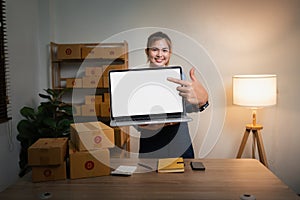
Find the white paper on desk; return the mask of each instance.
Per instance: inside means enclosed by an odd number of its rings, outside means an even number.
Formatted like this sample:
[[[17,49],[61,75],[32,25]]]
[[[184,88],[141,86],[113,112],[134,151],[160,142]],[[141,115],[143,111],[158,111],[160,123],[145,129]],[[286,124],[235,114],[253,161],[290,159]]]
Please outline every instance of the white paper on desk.
[[[132,166],[120,165],[118,168],[111,172],[111,174],[115,174],[126,175],[132,175],[135,171],[137,168],[136,166]]]

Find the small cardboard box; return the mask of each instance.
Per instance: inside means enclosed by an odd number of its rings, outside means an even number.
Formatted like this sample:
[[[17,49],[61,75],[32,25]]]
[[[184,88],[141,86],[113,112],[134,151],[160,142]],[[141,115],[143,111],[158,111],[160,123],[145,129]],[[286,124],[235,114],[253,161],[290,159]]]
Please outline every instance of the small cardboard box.
[[[103,93],[103,102],[110,103],[110,93]]]
[[[82,57],[83,59],[88,58],[102,58],[102,48],[96,46],[96,45],[92,45],[90,46],[86,46],[82,47]]]
[[[32,167],[32,182],[52,181],[57,180],[63,180],[67,178],[66,171],[66,163],[64,160],[64,163],[60,165],[48,166],[38,166]]]
[[[114,129],[106,125],[101,122],[87,122],[85,123],[77,123],[71,124],[70,129],[70,137],[72,142],[75,146],[75,148],[79,151],[92,150],[106,148],[110,148],[114,147]]]
[[[103,72],[102,76],[108,77],[109,75],[109,71],[114,70],[121,70],[126,69],[125,65],[123,64],[119,64],[121,65],[103,65]]]
[[[66,81],[66,87],[69,88],[82,88],[82,79],[80,78],[67,78]]]
[[[57,59],[81,59],[81,45],[79,44],[60,44],[59,46],[58,44],[57,55]]]
[[[83,59],[88,58],[114,59],[120,58],[124,59],[125,57],[125,48],[120,46],[121,47],[111,46],[98,46],[94,45],[96,46],[86,46],[82,47],[82,57]]]
[[[110,153],[108,149],[102,149],[87,151],[77,151],[74,147],[72,143],[73,142],[69,142],[69,148],[70,170],[70,179],[85,178],[90,177],[103,176],[110,175]]]
[[[77,105],[73,104],[72,107],[73,116],[81,116],[81,105]]]
[[[85,75],[88,76],[101,76],[103,72],[102,69],[102,67],[86,67],[85,70]]]
[[[121,148],[123,148],[125,143],[126,143],[127,139],[129,137],[128,135],[128,131],[130,130],[125,130],[125,131],[122,129],[118,128],[114,128],[115,140],[115,145]]]
[[[105,88],[109,88],[109,77],[106,76],[102,76],[103,82],[103,87]]]
[[[105,117],[110,117],[110,103],[108,102],[102,102],[100,105],[100,116]]]
[[[124,59],[125,57],[125,48],[123,47],[115,47],[111,46],[113,47],[103,47],[102,50],[102,58],[111,59],[120,58]]]
[[[100,116],[100,104],[85,104],[81,106],[81,115],[84,116]]]
[[[85,96],[85,104],[99,104],[101,103],[103,99],[102,95],[87,95],[89,96]]]
[[[100,76],[86,76],[82,78],[82,87],[85,88],[99,88],[103,87],[103,82]]]
[[[31,166],[37,166],[54,165],[58,165],[63,164],[64,161],[66,156],[68,138],[40,138],[32,145],[28,148],[28,164]]]

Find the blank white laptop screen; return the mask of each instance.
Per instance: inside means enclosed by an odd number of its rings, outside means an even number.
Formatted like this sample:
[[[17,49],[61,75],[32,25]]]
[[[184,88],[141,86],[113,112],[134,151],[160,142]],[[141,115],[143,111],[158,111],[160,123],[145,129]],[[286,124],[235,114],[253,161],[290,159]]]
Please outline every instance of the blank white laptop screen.
[[[183,101],[176,88],[178,85],[167,80],[167,77],[173,77],[181,80],[181,67],[165,67],[163,68],[148,68],[144,70],[134,70],[114,71],[110,72],[110,79],[111,111],[112,117],[134,116],[141,115],[148,115],[170,113],[174,113],[183,112]]]
[[[187,122],[192,120],[190,117],[186,116],[183,98],[179,95],[177,90],[178,84],[176,84],[167,80],[168,77],[173,77],[179,79],[182,77],[182,70],[180,66],[173,67],[151,68],[120,70],[113,70],[109,72],[109,78],[110,86],[109,88],[111,104],[111,119],[110,126],[126,126],[142,124],[154,124],[176,122]]]

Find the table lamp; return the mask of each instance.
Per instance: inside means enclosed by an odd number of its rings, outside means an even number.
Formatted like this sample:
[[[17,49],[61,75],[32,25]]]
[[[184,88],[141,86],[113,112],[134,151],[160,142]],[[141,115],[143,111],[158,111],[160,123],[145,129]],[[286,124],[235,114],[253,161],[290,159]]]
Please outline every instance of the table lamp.
[[[254,133],[253,134],[252,158],[255,158],[255,147],[257,141],[257,146],[260,160],[267,168],[268,166],[266,156],[260,130],[264,127],[261,125],[256,123],[257,120],[256,111],[258,108],[262,108],[267,106],[271,106],[276,104],[277,96],[277,84],[276,75],[234,75],[233,78],[233,104],[235,105],[244,106],[252,109],[252,123],[246,125],[246,130],[243,137],[237,156],[237,158],[241,158],[244,149],[250,132]]]

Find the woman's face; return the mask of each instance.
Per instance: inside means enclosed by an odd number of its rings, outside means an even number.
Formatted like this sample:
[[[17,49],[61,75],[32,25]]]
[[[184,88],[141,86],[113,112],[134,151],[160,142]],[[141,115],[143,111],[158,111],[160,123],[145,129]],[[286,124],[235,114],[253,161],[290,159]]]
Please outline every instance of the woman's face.
[[[151,66],[158,66],[160,67],[168,65],[168,64],[170,57],[171,54],[169,46],[165,39],[161,39],[153,42],[150,46],[147,53],[149,62]]]

